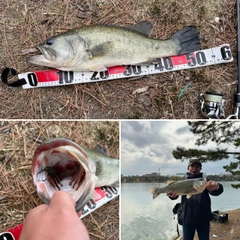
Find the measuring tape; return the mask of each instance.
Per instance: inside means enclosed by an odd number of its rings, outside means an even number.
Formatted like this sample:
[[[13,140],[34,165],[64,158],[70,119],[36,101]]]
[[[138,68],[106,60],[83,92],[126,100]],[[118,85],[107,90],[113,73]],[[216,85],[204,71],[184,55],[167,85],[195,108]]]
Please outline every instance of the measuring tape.
[[[15,70],[9,68],[4,70],[2,74],[2,82],[14,87],[21,86],[25,89],[41,87],[47,87],[60,86],[74,84],[94,82],[141,76],[168,72],[186,69],[190,69],[200,67],[224,63],[232,62],[233,58],[229,44],[224,44],[217,47],[198,51],[190,53],[184,55],[158,58],[154,64],[146,65],[126,65],[110,67],[106,71],[100,72],[79,72],[55,70],[55,69],[40,71],[26,72],[18,75],[19,80],[11,84],[7,83],[7,76],[10,70],[14,76],[16,74]]]
[[[102,186],[104,187],[96,188],[95,189],[93,195],[95,195],[95,199],[90,199],[88,203],[86,204],[82,210],[82,214],[80,218],[81,219],[97,209],[98,208],[110,201],[119,196],[119,191],[118,187]]]

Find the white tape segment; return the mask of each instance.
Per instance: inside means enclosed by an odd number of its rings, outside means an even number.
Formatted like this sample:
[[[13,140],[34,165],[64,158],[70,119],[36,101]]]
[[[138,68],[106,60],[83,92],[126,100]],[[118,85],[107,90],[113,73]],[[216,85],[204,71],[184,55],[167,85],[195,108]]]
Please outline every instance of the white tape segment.
[[[24,78],[27,83],[23,85],[24,89],[40,87],[46,87],[61,86],[65,85],[74,84],[85,83],[118,79],[132,77],[154,74],[156,74],[185,69],[189,69],[224,63],[232,62],[233,58],[229,44],[224,44],[217,47],[198,51],[178,56],[174,56],[156,59],[156,63],[155,61],[154,64],[137,66],[133,65],[119,66],[109,67],[107,71],[101,72],[82,72],[64,71],[52,69],[50,70],[29,72],[20,74],[18,76],[19,79]]]

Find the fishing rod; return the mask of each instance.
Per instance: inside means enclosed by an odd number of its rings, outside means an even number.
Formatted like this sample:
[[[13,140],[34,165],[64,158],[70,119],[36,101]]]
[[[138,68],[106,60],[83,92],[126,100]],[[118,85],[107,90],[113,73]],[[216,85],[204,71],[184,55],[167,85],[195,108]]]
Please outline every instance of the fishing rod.
[[[223,95],[219,93],[211,92],[206,92],[205,94],[201,93],[200,95],[201,113],[204,117],[212,119],[218,119],[225,118],[224,107],[225,99],[223,99]],[[225,119],[240,119],[240,1],[238,0],[237,1],[237,23],[238,21],[237,30],[237,56],[238,74],[237,91],[234,96],[234,97],[235,106],[234,113],[230,115]]]
[[[227,119],[234,118],[239,119],[240,117],[240,83],[240,21],[240,4],[239,0],[237,0],[237,20],[238,24],[237,31],[237,57],[238,73],[238,77],[237,75],[238,81],[237,88],[237,92],[234,96],[235,104],[235,113],[231,115],[228,116]]]

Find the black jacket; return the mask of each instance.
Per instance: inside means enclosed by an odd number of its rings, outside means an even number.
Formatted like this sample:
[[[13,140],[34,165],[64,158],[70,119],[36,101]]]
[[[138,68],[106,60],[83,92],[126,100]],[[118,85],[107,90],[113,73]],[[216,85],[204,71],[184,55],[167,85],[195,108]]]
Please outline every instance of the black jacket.
[[[194,195],[190,198],[188,199],[187,200],[186,195],[182,196],[181,204],[182,206],[182,210],[181,219],[183,223],[184,224],[191,225],[196,227],[200,227],[209,226],[209,223],[211,219],[212,214],[211,213],[211,200],[209,194],[213,196],[217,196],[221,194],[223,192],[223,188],[222,184],[218,183],[219,184],[219,188],[218,189],[214,191],[210,191],[206,188],[202,193]],[[202,173],[198,174],[191,175],[190,173],[187,173],[187,177],[188,179],[193,178],[198,178],[203,177]]]

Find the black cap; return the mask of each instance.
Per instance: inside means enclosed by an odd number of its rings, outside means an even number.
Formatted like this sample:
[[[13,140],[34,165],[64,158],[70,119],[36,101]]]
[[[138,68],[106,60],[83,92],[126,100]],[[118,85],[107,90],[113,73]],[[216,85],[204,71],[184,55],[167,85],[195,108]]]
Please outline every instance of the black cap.
[[[194,164],[199,164],[200,167],[202,167],[202,166],[201,162],[197,159],[190,159],[188,165],[188,167]]]

